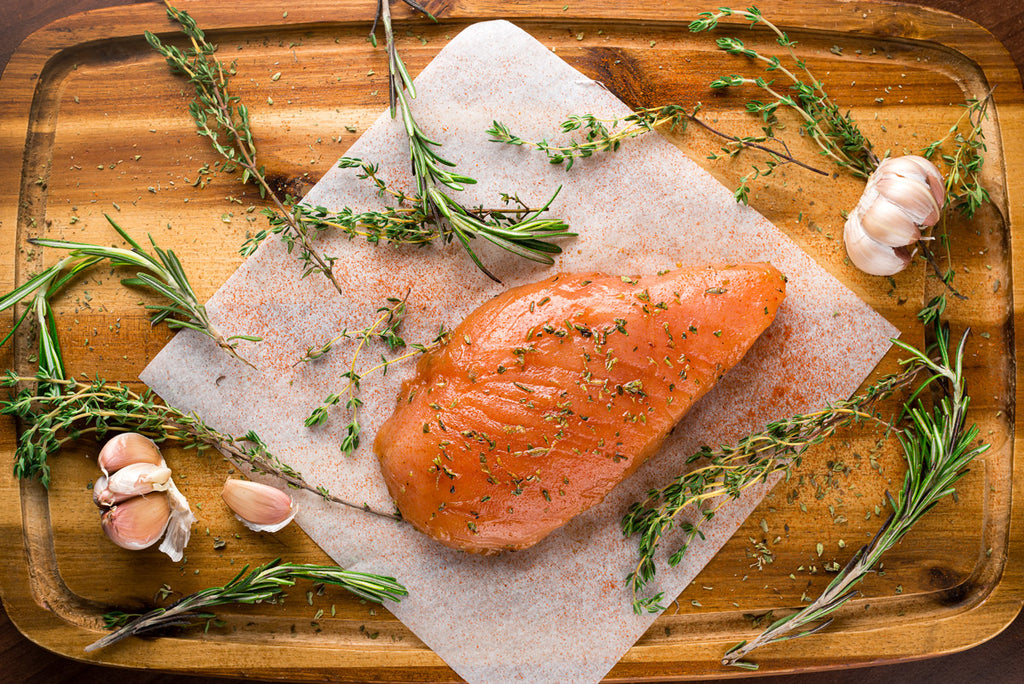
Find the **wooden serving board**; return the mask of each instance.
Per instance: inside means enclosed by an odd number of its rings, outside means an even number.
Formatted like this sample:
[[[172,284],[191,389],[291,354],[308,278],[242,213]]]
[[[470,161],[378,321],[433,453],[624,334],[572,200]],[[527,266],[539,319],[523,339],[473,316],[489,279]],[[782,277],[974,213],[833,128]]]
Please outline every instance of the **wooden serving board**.
[[[992,448],[958,487],[958,500],[947,499],[916,526],[829,630],[814,637],[764,649],[757,657],[763,672],[788,672],[910,659],[964,649],[994,635],[1018,614],[1024,589],[1023,467],[1019,464],[1016,314],[1020,311],[1022,238],[1011,229],[1024,219],[1024,98],[1018,74],[1002,47],[983,28],[948,14],[900,5],[807,0],[801,3],[765,3],[760,9],[799,41],[799,51],[843,108],[849,107],[878,151],[913,152],[946,132],[964,100],[995,87],[995,110],[985,128],[988,150],[983,178],[994,200],[972,221],[951,224],[956,285],[971,298],[953,303],[946,314],[955,331],[974,330],[965,367],[973,399],[971,416]],[[243,566],[281,556],[301,563],[330,561],[295,525],[272,537],[249,534],[219,503],[219,490],[230,467],[216,458],[168,449],[167,456],[199,518],[184,563],[173,564],[154,550],[134,553],[117,549],[103,538],[88,486],[96,479],[95,444],[83,439],[52,460],[52,487],[13,479],[10,468],[19,427],[6,417],[0,424],[0,586],[9,616],[30,639],[70,657],[115,665],[260,678],[449,682],[456,675],[390,614],[330,590],[321,597],[298,587],[283,604],[223,609],[224,626],[155,640],[135,640],[86,656],[81,649],[101,634],[100,614],[111,608],[148,606],[163,583],[183,594],[226,581]],[[242,261],[236,250],[246,234],[263,228],[262,201],[232,174],[204,173],[216,160],[185,114],[190,90],[140,38],[144,30],[175,36],[160,6],[143,4],[75,15],[35,32],[13,56],[0,81],[0,287],[5,293],[55,258],[26,243],[32,235],[114,243],[104,211],[137,236],[147,232],[180,255],[200,297],[208,298]],[[844,433],[809,455],[797,480],[779,485],[702,574],[608,675],[611,680],[720,677],[723,650],[755,632],[748,615],[787,611],[830,581],[825,565],[842,564],[884,519],[883,491],[899,489],[903,468],[896,446],[868,430]],[[375,2],[314,0],[284,11],[278,2],[252,0],[242,12],[230,2],[181,2],[239,69],[232,84],[250,108],[261,155],[273,180],[292,194],[304,194],[387,105],[384,54],[365,43]],[[395,7],[399,49],[415,74],[462,28],[478,19],[511,19],[632,106],[704,102],[704,118],[733,133],[758,132],[739,95],[714,94],[705,85],[716,75],[751,72],[751,64],[716,51],[711,36],[688,34],[685,26],[705,6],[674,0],[657,7],[622,7],[608,0],[586,3],[538,2],[515,6],[471,1],[427,4],[441,21],[436,25]],[[841,210],[853,208],[863,183],[842,175],[826,179],[787,167],[752,191],[751,203],[900,329],[911,344],[923,341],[915,313],[938,286],[919,265],[891,280],[866,277],[844,262]],[[131,383],[171,336],[164,327],[150,328],[139,297],[104,269],[74,285],[55,307],[69,370]],[[675,138],[678,144],[726,185],[734,186],[753,160],[707,161],[717,142],[694,133]],[[21,337],[0,352],[0,366],[31,372],[33,340]],[[770,50],[767,33],[734,26],[727,32]],[[753,553],[758,541],[771,549],[773,561],[757,569]],[[795,141],[794,154],[821,165],[810,146]],[[895,351],[879,367],[880,374],[896,368]],[[1,336],[14,321],[8,314],[0,323]]]

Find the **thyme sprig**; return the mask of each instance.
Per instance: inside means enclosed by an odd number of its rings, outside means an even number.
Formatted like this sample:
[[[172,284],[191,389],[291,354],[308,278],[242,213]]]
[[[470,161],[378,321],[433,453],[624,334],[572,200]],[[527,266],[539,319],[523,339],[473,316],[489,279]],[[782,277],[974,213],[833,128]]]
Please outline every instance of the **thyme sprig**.
[[[982,185],[980,179],[986,149],[983,126],[988,116],[988,107],[994,92],[990,90],[983,98],[971,98],[963,105],[964,111],[943,137],[931,143],[922,150],[922,156],[943,165],[945,200],[940,220],[918,244],[924,258],[945,288],[943,292],[931,299],[918,315],[926,325],[938,321],[947,304],[947,293],[961,300],[968,299],[953,286],[956,271],[952,267],[949,222],[950,212],[957,210],[968,219],[972,219],[977,210],[990,199],[988,192]],[[944,254],[945,269],[941,266],[932,244],[935,236]],[[955,146],[951,151],[945,148],[951,143]]]
[[[438,154],[441,143],[426,134],[412,116],[411,100],[417,97],[414,82],[395,45],[390,10],[390,0],[379,0],[377,17],[371,30],[371,43],[376,44],[375,30],[379,19],[383,27],[389,65],[389,104],[392,117],[401,114],[408,140],[411,166],[416,186],[414,202],[419,205],[414,222],[431,226],[446,243],[456,240],[461,244],[476,266],[491,279],[500,282],[498,278],[485,267],[471,245],[472,240],[479,238],[526,259],[547,265],[554,264],[553,255],[561,254],[561,248],[549,240],[576,236],[563,221],[556,219],[543,219],[538,215],[553,203],[558,189],[545,204],[543,209],[515,219],[503,211],[496,215],[471,210],[454,198],[451,193],[464,190],[466,185],[475,184],[475,179],[457,172],[453,163]],[[376,167],[361,160],[342,160],[342,165],[360,166],[367,178],[375,173]],[[433,19],[425,9],[413,2],[402,1]],[[390,209],[383,214],[389,224],[395,212]],[[382,222],[372,220],[371,227]]]
[[[236,73],[235,63],[225,66],[216,56],[217,46],[208,42],[204,33],[188,13],[175,8],[165,0],[167,16],[179,24],[183,33],[189,38],[191,46],[183,49],[164,43],[150,31],[145,32],[146,41],[165,58],[173,73],[184,75],[195,88],[195,98],[188,107],[199,134],[209,139],[213,149],[224,158],[221,169],[227,171],[241,169],[241,181],[254,183],[262,198],[270,198],[277,210],[271,213],[281,219],[274,232],[286,243],[289,253],[295,251],[303,266],[302,277],[316,273],[323,274],[342,295],[343,290],[333,271],[335,258],[321,252],[312,244],[319,232],[305,224],[301,213],[293,211],[295,205],[280,197],[267,180],[265,166],[259,163],[248,108],[229,89],[229,78]],[[244,256],[252,254],[269,232],[261,231],[245,242],[241,251]]]
[[[944,167],[946,206],[956,208],[970,220],[983,204],[990,201],[989,192],[981,185],[980,176],[984,161],[985,144],[983,126],[988,117],[988,108],[994,92],[990,90],[983,98],[970,98],[963,106],[964,111],[943,137],[929,144],[921,153],[925,158],[941,161]],[[956,146],[952,153],[943,152],[943,147],[952,142]]]
[[[378,309],[378,318],[367,328],[353,332],[344,331],[319,349],[307,350],[306,360],[312,355],[320,358],[325,347],[329,350],[333,344],[342,338],[357,340],[357,345],[352,355],[348,368],[341,376],[348,381],[342,391],[330,393],[320,405],[314,409],[304,422],[307,428],[324,424],[329,418],[331,408],[343,402],[349,419],[339,449],[346,455],[351,455],[359,446],[362,427],[359,421],[359,411],[363,403],[359,395],[362,381],[369,375],[378,372],[385,376],[391,366],[436,349],[446,343],[448,334],[443,325],[436,337],[428,344],[408,344],[410,350],[396,357],[389,358],[382,354],[378,363],[364,370],[357,370],[360,354],[371,340],[380,340],[392,351],[403,349],[408,345],[398,332],[405,315],[407,293],[405,298],[388,298],[386,304]]]
[[[278,459],[256,433],[251,431],[240,437],[224,434],[209,426],[200,418],[159,402],[150,390],[139,393],[120,383],[108,383],[99,378],[90,381],[39,376],[29,378],[8,370],[0,379],[0,386],[14,388],[23,382],[31,386],[14,393],[0,403],[0,413],[18,418],[25,424],[15,451],[14,472],[17,477],[38,477],[44,485],[49,483],[48,458],[58,453],[64,445],[89,434],[101,439],[111,432],[138,432],[158,442],[175,442],[187,449],[217,449],[237,465],[246,464],[258,473],[276,477],[292,487],[314,492],[331,502],[389,518],[400,519],[397,515],[373,510],[367,505],[341,499],[322,487],[309,484],[300,473]],[[56,386],[60,392],[41,392],[31,388],[37,380],[42,387]]]
[[[748,183],[756,178],[771,175],[774,169],[785,164],[793,164],[818,174],[828,176],[827,172],[795,159],[785,141],[766,130],[763,136],[734,136],[714,128],[696,116],[702,107],[699,103],[691,110],[675,104],[639,109],[622,118],[602,119],[590,114],[571,116],[559,124],[562,134],[582,133],[583,140],[571,139],[566,144],[553,144],[545,138],[539,141],[528,141],[514,134],[507,124],[495,120],[487,131],[491,142],[530,147],[544,152],[551,164],[564,164],[567,171],[572,168],[575,160],[590,157],[599,152],[616,151],[624,141],[638,137],[658,129],[685,133],[692,123],[727,141],[721,150],[722,154],[712,154],[708,158],[734,157],[743,149],[756,149],[767,154],[767,159],[764,168],[753,166],[753,170],[740,180],[740,184],[734,192],[735,200],[747,204],[749,190]]]
[[[274,603],[285,595],[286,590],[301,580],[340,586],[362,599],[376,603],[387,601],[399,602],[409,592],[395,578],[346,570],[336,566],[284,563],[277,559],[250,571],[248,564],[231,580],[223,586],[210,588],[182,597],[166,608],[156,608],[142,615],[113,611],[103,615],[107,628],[121,626],[118,630],[86,646],[84,650],[90,652],[104,648],[131,636],[149,634],[171,628],[212,622],[217,617],[206,610],[217,605]]]
[[[794,111],[802,119],[801,127],[818,147],[821,154],[858,177],[867,178],[878,164],[878,159],[849,112],[844,114],[824,89],[824,84],[811,73],[805,61],[799,58],[793,48],[797,43],[771,22],[754,6],[744,10],[721,8],[714,12],[703,12],[689,26],[689,30],[695,33],[714,30],[722,18],[734,16],[750,22],[751,27],[761,24],[775,34],[777,44],[784,49],[790,64],[785,64],[779,55],[765,55],[746,46],[741,40],[731,37],[723,37],[716,40],[716,45],[729,54],[742,56],[763,63],[768,74],[783,76],[789,83],[786,93],[780,92],[773,81],[764,77],[750,78],[733,74],[713,80],[710,87],[718,89],[747,85],[757,86],[771,97],[768,101],[752,100],[747,103],[746,110],[762,118],[767,134],[779,124],[776,114],[780,107]]]
[[[850,399],[834,403],[823,409],[771,422],[760,432],[746,436],[734,445],[722,445],[715,449],[705,446],[688,458],[687,464],[702,461],[710,463],[680,475],[663,488],[650,490],[644,500],[631,505],[621,524],[626,537],[639,535],[639,562],[625,580],[633,596],[633,609],[635,613],[663,611],[663,592],[648,597],[641,594],[656,574],[655,556],[664,536],[678,526],[684,534],[684,541],[669,558],[669,565],[677,566],[696,537],[703,539],[702,525],[713,518],[718,511],[749,488],[767,481],[774,473],[788,475],[801,465],[802,456],[807,449],[822,442],[841,428],[866,421],[884,423],[873,410],[874,405],[910,385],[923,367],[915,364],[903,372],[885,377]],[[691,509],[695,512],[694,521],[676,523],[679,516]]]
[[[358,339],[362,345],[371,338],[376,338],[382,340],[392,352],[405,346],[405,340],[397,333],[404,319],[409,290],[406,294],[403,298],[388,297],[384,306],[380,307],[376,312],[380,315],[375,323],[368,327],[363,329],[352,331],[344,329],[321,345],[308,347],[304,355],[293,366],[321,359],[331,352],[335,345],[343,339]]]
[[[47,248],[68,250],[71,256],[61,262],[70,274],[76,274],[101,261],[107,261],[111,266],[138,269],[134,277],[122,279],[122,284],[146,290],[165,299],[167,303],[146,305],[145,308],[153,312],[150,321],[153,326],[163,321],[173,330],[187,328],[209,337],[221,348],[237,359],[253,367],[237,350],[238,341],[261,341],[260,337],[245,334],[225,336],[212,324],[204,305],[200,303],[177,256],[172,250],[159,248],[150,235],[150,241],[154,254],[149,253],[109,216],[104,217],[132,249],[103,246],[88,243],[42,238],[29,238],[31,244]],[[32,284],[36,282],[35,299],[50,299],[59,288],[48,287],[50,268],[21,287],[16,292],[30,293]],[[63,378],[64,372],[55,372],[55,364],[51,363],[42,369],[48,376]],[[60,284],[66,283],[68,279],[61,279]],[[56,345],[55,333],[52,337]],[[51,336],[44,333],[43,338]]]
[[[871,541],[859,549],[818,598],[797,612],[778,619],[754,640],[741,642],[728,651],[722,659],[723,664],[755,669],[756,665],[742,659],[760,646],[813,634],[831,623],[830,615],[861,593],[854,587],[872,572],[884,553],[898,543],[914,524],[942,499],[955,492],[955,483],[967,473],[970,462],[989,448],[988,444],[973,445],[978,434],[977,425],[967,427],[966,416],[970,402],[962,371],[963,355],[968,333],[964,334],[955,350],[951,353],[948,329],[938,325],[936,331],[938,356],[934,359],[907,344],[894,340],[895,344],[911,355],[904,363],[925,369],[929,376],[926,384],[937,383],[944,395],[929,412],[920,399],[921,388],[914,394],[905,411],[911,425],[897,433],[907,464],[903,485],[896,499],[886,493],[892,512]]]
[[[361,238],[371,244],[388,243],[398,245],[424,245],[434,242],[449,242],[458,235],[434,215],[426,213],[425,204],[416,197],[392,190],[374,175],[378,167],[353,158],[343,158],[338,165],[344,168],[359,168],[359,178],[369,178],[388,195],[401,198],[398,206],[389,206],[379,210],[357,211],[349,207],[334,212],[322,206],[296,205],[293,210],[300,214],[308,228],[321,231],[333,229],[342,232],[352,239]],[[485,233],[463,225],[469,237],[481,237],[489,241],[504,240],[514,247],[509,250],[532,261],[548,264],[553,263],[552,255],[560,252],[560,248],[545,241],[574,236],[560,220],[541,218],[558,195],[557,191],[541,208],[531,209],[521,204],[517,196],[502,193],[501,200],[506,206],[500,208],[462,207],[467,216],[488,226]],[[281,217],[271,216],[270,223],[274,231],[282,225]],[[476,264],[475,253],[470,253]]]

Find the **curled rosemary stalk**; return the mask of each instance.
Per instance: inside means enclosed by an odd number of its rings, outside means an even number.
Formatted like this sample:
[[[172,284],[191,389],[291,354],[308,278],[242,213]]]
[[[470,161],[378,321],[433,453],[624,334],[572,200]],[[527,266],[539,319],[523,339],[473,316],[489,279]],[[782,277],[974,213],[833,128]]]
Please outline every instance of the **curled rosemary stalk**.
[[[211,323],[205,307],[198,299],[178,258],[172,250],[160,249],[150,235],[150,240],[155,256],[150,254],[109,216],[104,216],[122,238],[132,246],[130,250],[93,244],[32,237],[29,242],[38,246],[71,251],[69,258],[79,260],[68,263],[92,265],[106,259],[111,266],[139,269],[134,277],[121,280],[122,284],[147,290],[167,300],[167,304],[149,305],[145,307],[153,312],[151,324],[166,323],[170,329],[188,328],[212,338],[220,348],[251,367],[251,363],[239,355],[236,348],[239,340],[262,341],[259,337],[248,335],[223,336]],[[43,273],[36,277],[40,286],[35,293],[47,292],[47,298],[56,292],[42,289],[46,279]],[[20,289],[29,288],[27,284]]]
[[[223,586],[208,588],[181,598],[165,608],[157,608],[144,614],[130,614],[115,610],[103,615],[107,628],[120,627],[116,631],[86,646],[84,650],[90,652],[107,647],[128,637],[152,633],[170,628],[210,622],[216,619],[216,615],[207,611],[210,607],[228,604],[242,604],[273,603],[285,595],[286,590],[300,580],[340,586],[362,599],[376,603],[387,601],[399,602],[409,592],[395,578],[346,570],[336,566],[321,566],[306,564],[282,563],[280,558],[249,571],[248,564],[230,581]]]
[[[937,383],[944,394],[930,412],[918,398],[924,387],[918,388],[906,411],[911,425],[897,433],[907,464],[903,485],[896,499],[886,493],[892,512],[871,541],[859,549],[818,598],[797,612],[778,619],[756,638],[736,645],[723,656],[722,664],[754,669],[758,667],[742,659],[752,651],[765,645],[812,634],[832,623],[829,615],[861,593],[854,587],[872,572],[884,553],[898,543],[914,524],[942,499],[955,492],[954,484],[967,473],[970,462],[989,448],[988,444],[972,445],[979,434],[976,424],[967,428],[966,416],[970,401],[961,369],[968,332],[964,334],[955,350],[950,350],[948,329],[937,325],[937,342],[938,358],[934,359],[907,344],[894,340],[895,344],[911,355],[904,363],[923,368],[930,376],[925,384]]]
[[[201,450],[215,447],[237,465],[248,464],[255,472],[273,476],[293,487],[315,492],[328,501],[391,519],[400,519],[399,515],[374,510],[367,505],[340,499],[323,487],[309,484],[300,473],[278,459],[253,430],[240,438],[218,432],[196,416],[158,402],[157,398],[148,390],[140,394],[119,383],[108,383],[98,378],[89,382],[40,376],[23,377],[11,370],[0,378],[0,386],[15,388],[21,383],[39,383],[44,387],[57,387],[58,393],[23,389],[0,402],[0,413],[20,418],[26,425],[19,438],[15,454],[14,472],[17,477],[38,477],[44,485],[49,483],[48,457],[56,453],[66,444],[90,433],[101,439],[109,432],[138,432],[158,442],[177,442],[184,448]]]
[[[4,311],[31,297],[30,302],[11,330],[0,342],[0,347],[7,343],[30,316],[35,320],[38,331],[38,366],[41,376],[60,380],[67,377],[50,300],[68,283],[82,273],[101,261],[103,257],[87,257],[79,259],[70,256],[49,267],[9,293],[0,298],[0,311]],[[49,392],[60,390],[52,385]]]
[[[163,322],[173,329],[188,328],[210,337],[223,349],[248,365],[253,365],[238,354],[236,347],[239,340],[260,341],[258,337],[246,335],[224,336],[211,323],[204,306],[200,304],[174,251],[161,249],[150,239],[156,256],[149,254],[110,217],[105,216],[121,237],[132,246],[131,250],[90,244],[38,238],[28,240],[34,245],[70,251],[70,255],[31,278],[25,283],[0,298],[0,312],[23,302],[27,303],[25,310],[16,320],[12,329],[0,342],[2,348],[29,319],[35,320],[38,337],[38,361],[40,392],[50,380],[63,380],[67,377],[51,302],[67,284],[97,264],[107,260],[111,266],[140,269],[133,278],[122,279],[122,283],[147,290],[167,300],[166,304],[146,305],[154,312],[150,320],[153,325]],[[60,387],[51,383],[45,391],[51,394],[59,393]],[[46,472],[31,469],[21,473],[23,477]]]
[[[655,556],[663,537],[676,527],[679,516],[692,508],[696,514],[695,521],[679,524],[685,540],[669,559],[670,566],[677,566],[695,538],[702,537],[701,526],[714,517],[717,511],[751,487],[766,482],[773,474],[782,473],[788,478],[792,470],[800,466],[803,453],[812,446],[820,443],[843,427],[866,421],[884,422],[872,410],[875,404],[910,385],[923,366],[915,363],[903,372],[885,377],[851,399],[837,402],[820,410],[772,422],[761,432],[748,435],[734,445],[722,445],[715,449],[704,447],[688,459],[687,464],[702,460],[711,462],[677,477],[664,487],[650,490],[644,500],[631,505],[621,524],[626,536],[639,535],[639,562],[625,580],[633,596],[633,609],[635,613],[664,611],[663,593],[643,597],[643,591],[656,575]]]

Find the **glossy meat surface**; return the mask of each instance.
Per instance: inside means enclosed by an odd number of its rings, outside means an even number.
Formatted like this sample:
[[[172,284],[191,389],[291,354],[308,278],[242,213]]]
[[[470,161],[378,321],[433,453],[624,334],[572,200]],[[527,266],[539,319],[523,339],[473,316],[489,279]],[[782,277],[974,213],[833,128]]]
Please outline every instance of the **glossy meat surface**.
[[[633,278],[592,273],[564,274],[510,290],[477,308],[453,332],[446,346],[421,358],[416,375],[404,384],[394,413],[378,432],[375,446],[390,493],[407,521],[442,544],[472,552],[490,553],[531,546],[576,515],[593,506],[656,451],[674,425],[743,355],[772,321],[785,296],[785,277],[768,263],[679,269],[656,276]]]

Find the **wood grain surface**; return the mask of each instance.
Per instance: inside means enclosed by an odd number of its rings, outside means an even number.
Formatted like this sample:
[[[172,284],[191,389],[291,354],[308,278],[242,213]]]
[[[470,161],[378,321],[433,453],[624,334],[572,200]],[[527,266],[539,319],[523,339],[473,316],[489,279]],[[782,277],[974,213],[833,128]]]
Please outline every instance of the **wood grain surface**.
[[[817,682],[887,681],[896,678],[912,682],[938,678],[942,681],[968,680],[986,682],[1012,681],[1024,677],[1024,660],[1020,646],[1024,640],[1024,619],[1018,618],[1008,631],[988,643],[963,653],[917,663],[905,663],[856,671],[834,672],[763,678],[757,681],[776,681],[801,682],[813,680]],[[908,599],[904,608],[892,608],[890,613],[881,613],[872,619],[879,620],[882,614],[898,622],[903,610],[923,610],[920,603],[913,604],[912,596],[945,596],[962,606],[966,612],[973,604],[964,600],[965,580],[970,576],[978,587],[991,587],[1000,582],[1000,576],[984,576],[984,569],[979,576],[973,568],[985,568],[985,562],[977,563],[969,555],[955,551],[961,547],[983,548],[982,543],[988,544],[988,533],[969,524],[960,525],[955,522],[957,511],[950,509],[941,516],[936,515],[931,524],[921,526],[919,545],[907,549],[904,558],[912,561],[916,548],[921,554],[932,548],[931,555],[917,559],[923,561],[942,554],[943,545],[949,545],[951,550],[940,564],[928,566],[933,570],[915,575],[900,576],[901,591],[905,590]],[[73,505],[70,509],[54,509],[54,530],[53,553],[62,558],[72,559],[68,565],[76,564],[80,567],[89,567],[92,572],[69,572],[62,578],[85,602],[80,608],[94,609],[109,600],[120,600],[125,594],[109,587],[109,576],[126,577],[130,567],[138,571],[155,574],[146,579],[145,587],[160,583],[153,578],[164,576],[161,569],[155,567],[151,561],[139,561],[124,554],[115,554],[108,547],[90,548],[82,544],[74,526],[74,520],[83,512]],[[81,311],[77,313],[74,326],[68,323],[69,338],[86,340],[86,344],[67,350],[71,364],[112,373],[119,379],[133,380],[145,358],[152,356],[169,336],[162,329],[151,333],[139,317],[126,319],[124,336],[104,338],[104,347],[99,353],[89,347],[88,338],[101,337],[98,332],[91,334],[93,329],[97,330],[110,324],[110,315],[100,311],[90,311],[88,306],[81,306]],[[63,682],[108,680],[112,675],[111,669],[93,665],[73,662],[53,655],[22,638],[5,617],[0,613],[0,652],[5,669],[0,672],[0,681],[54,681]],[[6,62],[14,46],[27,34],[53,20],[82,10],[123,4],[104,0],[80,0],[73,2],[7,0],[7,4],[0,10],[0,67]],[[1004,593],[989,599],[985,609],[992,617],[981,622],[966,620],[946,619],[935,629],[944,631],[929,638],[930,646],[925,643],[927,639],[918,629],[911,638],[919,641],[916,648],[921,654],[950,647],[942,645],[956,643],[968,645],[962,636],[958,638],[956,632],[983,634],[986,639],[1008,621],[1014,612],[1011,608],[1015,602],[1018,607],[1021,599],[1020,567],[1011,567],[1001,571],[1009,576],[1018,594],[1008,597]],[[1018,7],[1016,0],[997,0],[979,5],[965,1],[935,0],[934,3],[922,3],[943,9],[955,11],[980,23],[1004,41],[1013,56],[1018,70],[1024,63],[1024,11]],[[171,169],[183,154],[195,154],[195,159],[203,159],[201,144],[186,136],[188,130],[187,121],[160,121],[161,131],[166,127],[170,128],[168,135],[159,146],[150,145],[145,151],[149,168]],[[772,664],[776,669],[790,669],[794,667],[813,667],[820,662],[827,662],[841,656],[848,643],[841,638],[822,637],[816,647],[800,646],[793,651],[800,654],[800,658],[783,666]],[[318,176],[344,149],[339,148],[325,151],[303,170],[285,160],[281,161],[282,177],[297,179],[301,189]],[[206,573],[219,562],[223,567],[223,557],[205,548],[205,544],[196,550],[194,567],[203,569],[204,574],[198,577],[184,577],[174,574],[175,587],[204,586],[219,575]],[[647,635],[646,639],[649,647],[647,651],[642,650],[635,656],[617,668],[617,676],[621,678],[640,677],[652,671],[671,678],[672,673],[653,667],[649,670],[644,662],[645,652],[658,659],[659,640],[656,635]],[[363,638],[355,629],[375,617],[354,602],[339,597],[339,632],[345,634],[347,629],[356,638]],[[980,386],[1003,386],[1013,372],[1010,354],[987,358],[992,367],[975,369],[976,377],[982,380]],[[958,21],[950,19],[948,30],[943,27],[944,18],[940,15],[921,14],[921,26],[901,26],[899,30],[905,32],[921,31],[931,36],[946,36],[954,43],[957,39]],[[54,197],[80,197],[82,202],[88,201],[88,191],[82,189],[82,183],[74,180],[77,176],[56,172],[51,178],[48,191]],[[1010,338],[1001,341],[1012,344],[1013,319],[1007,319],[1007,312],[992,311],[980,312],[979,321],[984,331],[988,325],[997,340],[1009,330]],[[442,664],[418,657],[412,659],[407,674],[409,679],[448,677]],[[293,528],[290,535],[284,535],[279,543],[289,555],[294,551],[309,560],[320,560],[303,535]],[[197,278],[200,282],[201,294],[208,296],[216,286],[222,273],[229,273],[233,267],[229,261],[201,269]],[[74,462],[72,454],[61,465],[66,482],[77,483],[89,479],[87,465],[83,458]],[[908,324],[908,315],[904,308],[884,299],[869,300],[897,324]],[[994,430],[1000,430],[996,412],[1010,397],[1004,396],[996,399],[980,398],[977,407],[992,419],[989,427]],[[225,675],[252,676],[253,671],[246,668],[244,661],[227,660],[217,668],[205,667],[205,671]],[[784,221],[792,209],[777,202],[762,200],[762,204],[752,202],[777,223]],[[253,615],[252,632],[259,633],[266,630],[280,629],[280,625],[304,613],[299,610],[280,619],[274,618],[262,622]],[[962,510],[981,511],[984,506],[991,505],[993,501],[977,494],[975,486],[973,494],[965,494],[959,504]],[[144,93],[131,96],[166,96],[169,89],[175,90],[179,86],[171,82],[160,82],[160,78],[153,78],[155,85],[144,84]],[[181,674],[165,675],[150,673],[132,673],[133,680],[158,682],[185,681]],[[735,570],[724,561],[709,567],[708,576],[724,584],[728,583],[728,574]],[[103,54],[104,58],[127,60],[135,64],[136,60],[125,47],[112,44]],[[110,151],[86,151],[85,159],[75,160],[88,169],[97,167],[96,160],[105,162]],[[239,556],[274,553],[273,545],[251,545],[246,547],[244,542],[240,542]],[[999,122],[1005,135],[1024,135],[1024,121],[1018,119]],[[413,652],[416,640],[391,622],[381,619],[381,625],[393,635],[409,639],[406,644]],[[42,631],[58,631],[64,628],[57,622],[50,624],[36,620],[27,623],[38,639]],[[75,213],[71,208],[56,204],[47,211],[47,216],[66,223],[68,217]],[[211,247],[207,244],[196,247],[175,243],[175,249],[190,254],[197,262]],[[277,136],[270,136],[268,148],[272,156],[279,151],[287,151],[287,135],[283,133]],[[885,588],[876,588],[879,605],[889,601],[897,580],[886,580]],[[778,605],[789,605],[799,596],[799,589],[791,597],[786,590],[766,597],[769,607],[772,599],[783,601]],[[128,181],[138,186],[144,194],[148,182],[143,173],[128,169]],[[272,667],[255,670],[258,675],[269,678],[288,675],[287,663],[282,661],[282,669],[276,672]],[[212,487],[215,480],[224,474],[215,473],[208,478],[196,474],[194,484],[197,489]],[[775,573],[765,580],[770,583],[784,581],[786,573],[793,569],[781,561]],[[410,59],[415,72],[429,59],[430,50],[417,51]],[[646,97],[657,97],[669,91],[656,91],[652,93],[637,92],[625,93],[637,100],[629,104],[653,104],[642,100]],[[209,202],[221,202],[225,194],[232,192],[230,183],[225,182],[215,188],[220,194],[211,195],[207,193]],[[50,495],[58,500],[72,501],[77,495],[69,489],[58,488]],[[235,240],[235,235],[219,236],[214,249],[230,249]],[[113,31],[105,35],[121,35],[122,27],[104,25],[97,21],[97,35],[104,35],[102,31]],[[950,86],[942,86],[950,89],[931,93],[929,96],[954,100],[958,91]],[[888,659],[883,653],[906,652],[897,646],[882,648],[883,644],[879,644],[877,660],[883,662]],[[675,628],[688,629],[690,624],[684,616],[675,621],[665,621],[665,629]],[[1010,73],[1003,70],[994,77],[1007,82],[1014,78],[1019,91],[1019,73]],[[866,74],[857,77],[863,85],[881,82],[885,77]],[[227,522],[210,513],[210,524],[215,530],[224,529]],[[0,365],[9,366],[13,361],[9,351],[5,350],[0,353]],[[373,113],[381,104],[372,99],[363,104],[364,111]],[[96,106],[97,117],[101,116],[113,106],[108,101]],[[99,187],[108,182],[100,173],[93,172],[94,186]],[[10,450],[9,431],[0,439],[0,450]],[[276,40],[293,39],[300,36],[284,31],[272,37]],[[743,555],[745,543],[739,538],[733,546],[734,553]],[[1,290],[8,288],[12,280],[7,274],[0,276]],[[833,268],[837,268],[834,255],[816,253],[816,258],[833,261]],[[924,113],[922,119],[913,123],[937,121],[940,117]],[[113,308],[133,303],[128,297],[123,302],[116,301],[109,305]],[[1020,159],[1007,161],[1009,168],[1021,168]],[[199,165],[199,161],[190,160],[185,166],[189,171]],[[54,121],[59,141],[61,120],[56,116]],[[999,477],[997,462],[993,460],[995,471],[989,473],[988,477]],[[925,111],[930,103],[925,99],[916,105]],[[899,638],[899,632],[889,632],[884,639]],[[67,99],[72,94],[60,91],[55,97]],[[673,38],[666,35],[658,40],[668,45]],[[1014,303],[1020,307],[1020,284],[1015,284],[1019,290]],[[870,101],[855,103],[865,109],[870,109]],[[899,565],[900,552],[894,552],[894,565]],[[989,249],[990,245],[984,241],[977,243],[984,249]],[[933,606],[936,615],[944,614],[943,609]],[[52,645],[57,643],[44,636],[41,640]],[[97,291],[112,292],[113,288],[104,289],[98,284]],[[870,659],[858,658],[857,662],[865,665]],[[213,211],[211,205],[195,211]],[[150,131],[141,129],[137,134],[143,136]],[[83,115],[80,121],[89,122],[91,118]],[[980,271],[984,260],[979,260],[976,265]],[[841,74],[843,67],[839,63],[835,68]],[[836,19],[835,28],[842,28],[842,24]],[[671,89],[670,85],[661,84],[662,89]],[[5,231],[14,228],[6,225],[1,227]],[[637,29],[635,35],[643,35],[643,30]],[[2,263],[5,268],[10,262],[9,258]],[[145,651],[132,649],[140,656]],[[870,4],[864,3],[865,11],[871,8]],[[183,153],[180,145],[185,145],[188,149]],[[373,677],[371,670],[367,670],[367,677]],[[105,170],[120,173],[118,168]],[[999,59],[994,59],[993,64],[999,66]],[[146,73],[159,74],[158,69]],[[849,201],[833,197],[833,201]],[[878,135],[882,136],[887,132],[879,130]],[[976,484],[980,485],[987,480],[978,480]],[[102,118],[97,118],[98,124],[102,126]],[[984,43],[980,39],[973,47]],[[93,64],[86,64],[85,69],[91,68]],[[911,11],[906,16],[917,16]],[[310,173],[304,179],[302,172]],[[98,359],[104,359],[101,364],[97,364]],[[786,563],[796,558],[794,554]],[[968,262],[973,268],[976,262]],[[950,529],[942,529],[947,523]],[[125,81],[126,85],[137,85]],[[292,121],[289,125],[299,126]],[[715,652],[713,647],[707,653]],[[297,13],[298,5],[292,12]],[[62,135],[68,136],[66,129]],[[1017,540],[1021,536],[1018,529]],[[861,625],[868,624],[863,619]],[[1013,210],[1019,212],[1020,206]],[[119,196],[131,193],[123,192]],[[1008,448],[1004,442],[1002,448]],[[101,59],[96,64],[103,64]],[[360,112],[354,111],[356,117]],[[1009,406],[1015,405],[1011,400]]]

